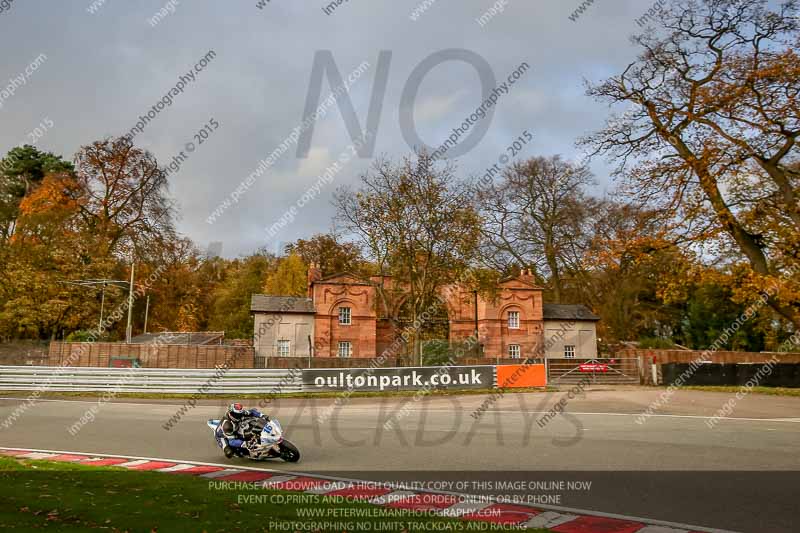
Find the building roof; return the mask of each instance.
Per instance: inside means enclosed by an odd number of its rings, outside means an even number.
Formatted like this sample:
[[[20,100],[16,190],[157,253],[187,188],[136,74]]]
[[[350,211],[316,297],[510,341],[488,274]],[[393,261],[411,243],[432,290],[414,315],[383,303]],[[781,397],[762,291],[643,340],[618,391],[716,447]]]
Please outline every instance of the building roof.
[[[148,333],[135,336],[131,340],[131,344],[151,344],[174,345],[199,345],[222,344],[224,337],[224,332],[159,332],[157,333]]]
[[[274,296],[258,294],[253,294],[251,298],[251,312],[284,313],[307,313],[314,314],[315,310],[312,299],[303,297],[283,296]]]
[[[579,304],[543,304],[543,316],[544,320],[568,320],[591,321],[599,321],[600,317],[591,312],[585,305]]]

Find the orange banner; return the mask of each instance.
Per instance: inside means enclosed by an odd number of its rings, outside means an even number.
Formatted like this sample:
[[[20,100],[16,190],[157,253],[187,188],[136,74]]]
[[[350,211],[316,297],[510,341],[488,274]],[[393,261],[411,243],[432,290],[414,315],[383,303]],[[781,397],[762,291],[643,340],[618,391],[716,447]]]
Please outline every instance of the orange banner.
[[[533,364],[531,365],[505,365],[496,367],[496,386],[499,388],[513,388],[544,387],[547,385],[546,366],[542,364]]]

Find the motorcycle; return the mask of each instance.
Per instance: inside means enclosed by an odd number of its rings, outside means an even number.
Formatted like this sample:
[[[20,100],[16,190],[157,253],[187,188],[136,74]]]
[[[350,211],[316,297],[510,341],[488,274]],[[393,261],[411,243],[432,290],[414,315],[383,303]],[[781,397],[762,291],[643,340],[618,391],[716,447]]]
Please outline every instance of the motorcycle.
[[[300,453],[297,447],[283,436],[283,431],[279,422],[275,419],[270,419],[262,416],[245,418],[240,424],[239,430],[243,438],[240,446],[233,446],[230,441],[226,451],[226,441],[222,431],[222,420],[211,419],[207,421],[207,425],[214,432],[214,436],[218,446],[224,450],[227,458],[240,457],[258,461],[275,458],[280,458],[287,462],[298,462],[300,458]]]

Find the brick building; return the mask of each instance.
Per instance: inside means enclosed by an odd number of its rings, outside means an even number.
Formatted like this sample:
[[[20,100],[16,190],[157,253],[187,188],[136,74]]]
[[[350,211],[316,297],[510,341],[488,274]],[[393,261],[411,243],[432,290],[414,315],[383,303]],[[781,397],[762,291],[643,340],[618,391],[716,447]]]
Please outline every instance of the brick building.
[[[374,278],[368,282],[346,273],[326,277],[312,264],[308,276],[308,295],[304,298],[277,296],[253,295],[250,309],[254,316],[256,356],[261,357],[334,357],[373,358],[384,352],[401,333],[384,314],[376,285],[380,284],[388,291],[398,292],[390,278]],[[451,342],[468,339],[478,330],[478,339],[487,358],[523,358],[536,356],[539,345],[545,342],[545,329],[554,331],[564,322],[565,328],[578,331],[581,344],[569,345],[571,337],[560,338],[557,347],[570,357],[596,357],[595,317],[583,306],[544,306],[542,300],[542,288],[535,284],[533,276],[528,272],[520,276],[501,281],[495,298],[489,299],[457,285],[444,287],[440,292],[444,329]],[[402,295],[390,313],[395,317],[402,316]],[[547,357],[558,357],[551,343],[545,343]]]

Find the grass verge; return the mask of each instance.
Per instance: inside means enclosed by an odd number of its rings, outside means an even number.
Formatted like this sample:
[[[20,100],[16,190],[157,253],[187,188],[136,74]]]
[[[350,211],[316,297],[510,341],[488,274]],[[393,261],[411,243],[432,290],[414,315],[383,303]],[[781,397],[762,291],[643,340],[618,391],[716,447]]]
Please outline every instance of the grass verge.
[[[229,482],[226,490],[222,482],[185,475],[134,471],[110,467],[95,467],[66,463],[0,457],[0,531],[31,531],[46,530],[71,532],[100,530],[112,533],[181,531],[216,532],[292,531],[409,531],[505,531],[510,529],[484,522],[466,522],[436,517],[428,514],[388,509],[350,500],[255,488],[253,484]],[[315,518],[308,518],[310,510],[318,514]]]
[[[800,397],[800,388],[770,387],[756,387],[747,390],[751,393],[779,396],[789,396]],[[742,390],[742,386],[683,386],[682,389],[710,392],[736,393]]]

